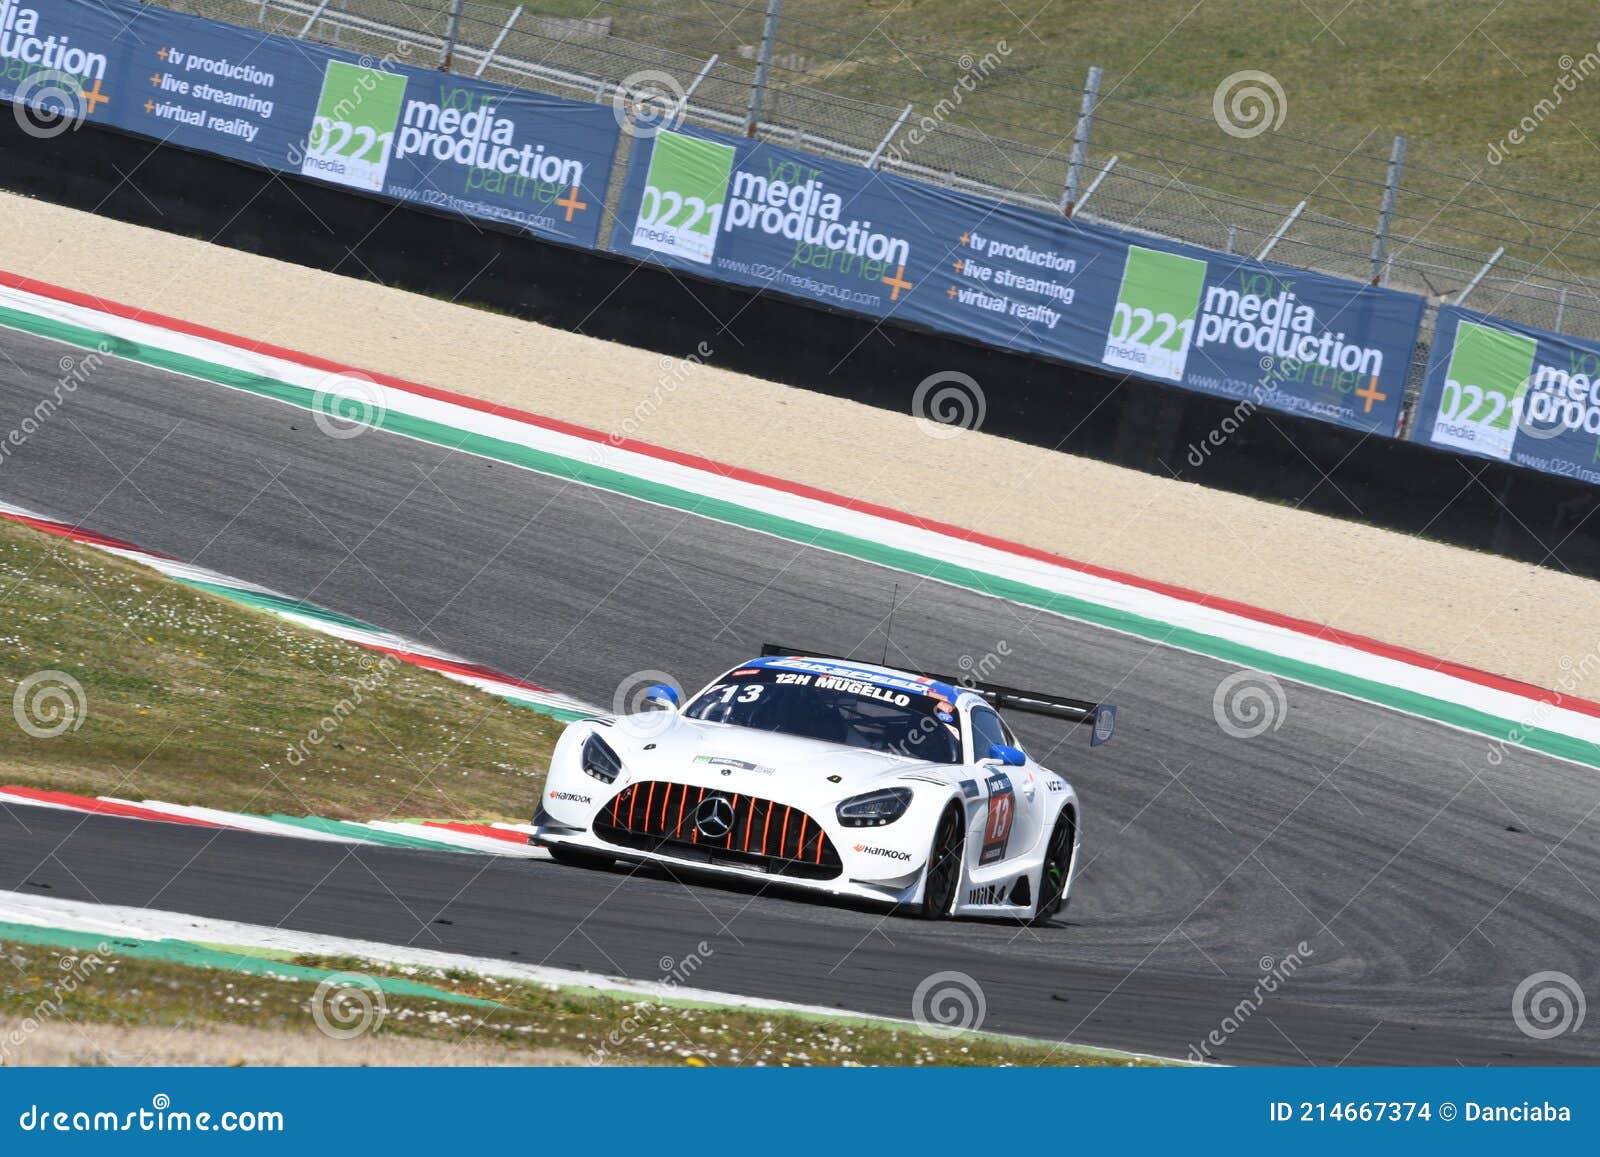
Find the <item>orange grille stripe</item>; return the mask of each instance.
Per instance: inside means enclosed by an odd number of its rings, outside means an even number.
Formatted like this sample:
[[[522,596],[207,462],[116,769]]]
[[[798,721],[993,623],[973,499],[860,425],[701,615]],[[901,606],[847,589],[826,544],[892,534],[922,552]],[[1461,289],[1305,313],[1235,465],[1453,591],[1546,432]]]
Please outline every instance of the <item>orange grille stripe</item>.
[[[803,812],[797,840],[795,859],[803,859],[803,852],[806,835],[807,826],[809,817]]]
[[[768,835],[770,827],[774,805],[769,801],[766,808],[763,829],[763,837],[761,854],[766,856],[768,844]]]
[[[739,801],[741,797],[737,794],[733,798],[732,805],[734,812],[734,824],[730,826],[725,847],[731,850],[734,827],[737,823]]]
[[[780,842],[779,857],[787,856],[785,851],[787,844],[787,833],[793,809],[785,804],[785,815],[780,837]]]
[[[673,835],[677,835],[681,831],[683,823],[683,818],[687,800],[687,785],[684,785],[681,797],[677,820]]]
[[[625,789],[629,799],[627,828],[631,831],[633,827],[634,811],[637,799],[637,785]]]
[[[647,803],[646,812],[644,818],[644,830],[648,832],[650,825],[650,816],[653,809],[653,802],[656,789],[656,781],[651,781],[647,798]]]

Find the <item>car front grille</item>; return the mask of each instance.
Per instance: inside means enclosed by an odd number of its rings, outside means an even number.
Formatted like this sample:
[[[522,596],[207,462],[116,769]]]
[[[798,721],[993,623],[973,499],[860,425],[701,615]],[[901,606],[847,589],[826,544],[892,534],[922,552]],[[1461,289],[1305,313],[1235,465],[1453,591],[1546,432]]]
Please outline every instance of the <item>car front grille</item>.
[[[602,809],[594,824],[595,835],[612,844],[710,863],[721,863],[756,868],[780,875],[812,879],[832,879],[842,872],[842,861],[820,824],[800,809],[753,796],[663,781],[647,781],[629,785]]]

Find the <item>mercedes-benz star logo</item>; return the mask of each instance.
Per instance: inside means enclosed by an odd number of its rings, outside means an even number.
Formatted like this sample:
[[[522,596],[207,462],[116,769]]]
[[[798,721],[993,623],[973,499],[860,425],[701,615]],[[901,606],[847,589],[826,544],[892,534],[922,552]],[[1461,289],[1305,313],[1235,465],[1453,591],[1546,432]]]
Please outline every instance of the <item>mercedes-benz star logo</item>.
[[[720,839],[726,837],[732,830],[736,817],[732,803],[727,798],[720,796],[709,796],[698,804],[693,814],[696,829],[701,836],[708,839]]]

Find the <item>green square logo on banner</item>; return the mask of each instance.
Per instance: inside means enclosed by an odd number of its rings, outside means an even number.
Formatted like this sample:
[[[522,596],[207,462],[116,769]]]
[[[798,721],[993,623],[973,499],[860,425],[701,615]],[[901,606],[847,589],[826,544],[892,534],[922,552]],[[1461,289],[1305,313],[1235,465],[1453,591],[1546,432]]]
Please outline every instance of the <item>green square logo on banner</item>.
[[[301,167],[302,174],[354,188],[377,192],[383,189],[406,90],[406,78],[401,75],[330,60],[327,65],[320,97]]]
[[[663,130],[654,138],[646,182],[632,239],[634,245],[704,264],[712,263],[735,158],[735,147]]]
[[[1104,364],[1176,382],[1182,381],[1207,271],[1206,261],[1130,245],[1111,327],[1102,359]]]
[[[1537,352],[1537,339],[1461,319],[1457,324],[1451,356],[1431,436],[1432,441],[1508,460]]]

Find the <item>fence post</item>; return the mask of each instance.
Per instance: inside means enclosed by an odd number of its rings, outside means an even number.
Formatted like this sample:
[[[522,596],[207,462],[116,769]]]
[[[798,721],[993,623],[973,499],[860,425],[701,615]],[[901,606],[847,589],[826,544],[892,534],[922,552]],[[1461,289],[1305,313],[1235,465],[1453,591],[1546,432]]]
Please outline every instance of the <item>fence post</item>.
[[[1383,279],[1386,250],[1400,180],[1406,152],[1406,137],[1396,136],[1393,143],[1381,205],[1379,219],[1371,256],[1371,284],[1377,286]]]
[[[1257,260],[1265,261],[1275,247],[1304,210],[1307,202],[1302,199],[1280,224],[1257,255]]]
[[[870,170],[876,170],[883,153],[913,111],[913,105],[908,104],[869,158],[865,166]]]
[[[675,118],[683,116],[689,105],[690,100],[720,58],[720,54],[714,53],[705,63],[695,78],[686,89],[679,103]]]
[[[1079,189],[1102,71],[1099,66],[1091,66],[1088,72],[1073,144],[1061,206],[1062,213],[1070,218],[1077,207]]]
[[[320,0],[316,7],[299,33],[298,38],[303,39],[309,34],[313,26],[322,15],[328,4],[329,0]]]
[[[460,21],[465,0],[452,0],[452,2],[442,54],[438,70],[449,72],[453,62],[453,58],[459,35]]]
[[[1554,332],[1561,332],[1568,292],[1568,286],[1562,285],[1559,292],[1555,320],[1553,328]]]
[[[519,4],[514,10],[506,23],[500,30],[488,51],[481,60],[475,75],[481,77],[486,68],[498,52],[507,36],[523,12],[523,7]]]
[[[1462,305],[1470,294],[1478,285],[1505,252],[1505,247],[1501,246],[1475,274],[1456,300],[1454,304],[1458,306]]]
[[[753,139],[757,134],[782,6],[782,0],[768,0],[766,15],[747,117],[746,136]]]
[[[1113,155],[1077,201],[1074,207],[1074,213],[1081,212],[1084,206],[1089,200],[1105,178],[1119,161],[1119,155]]]

